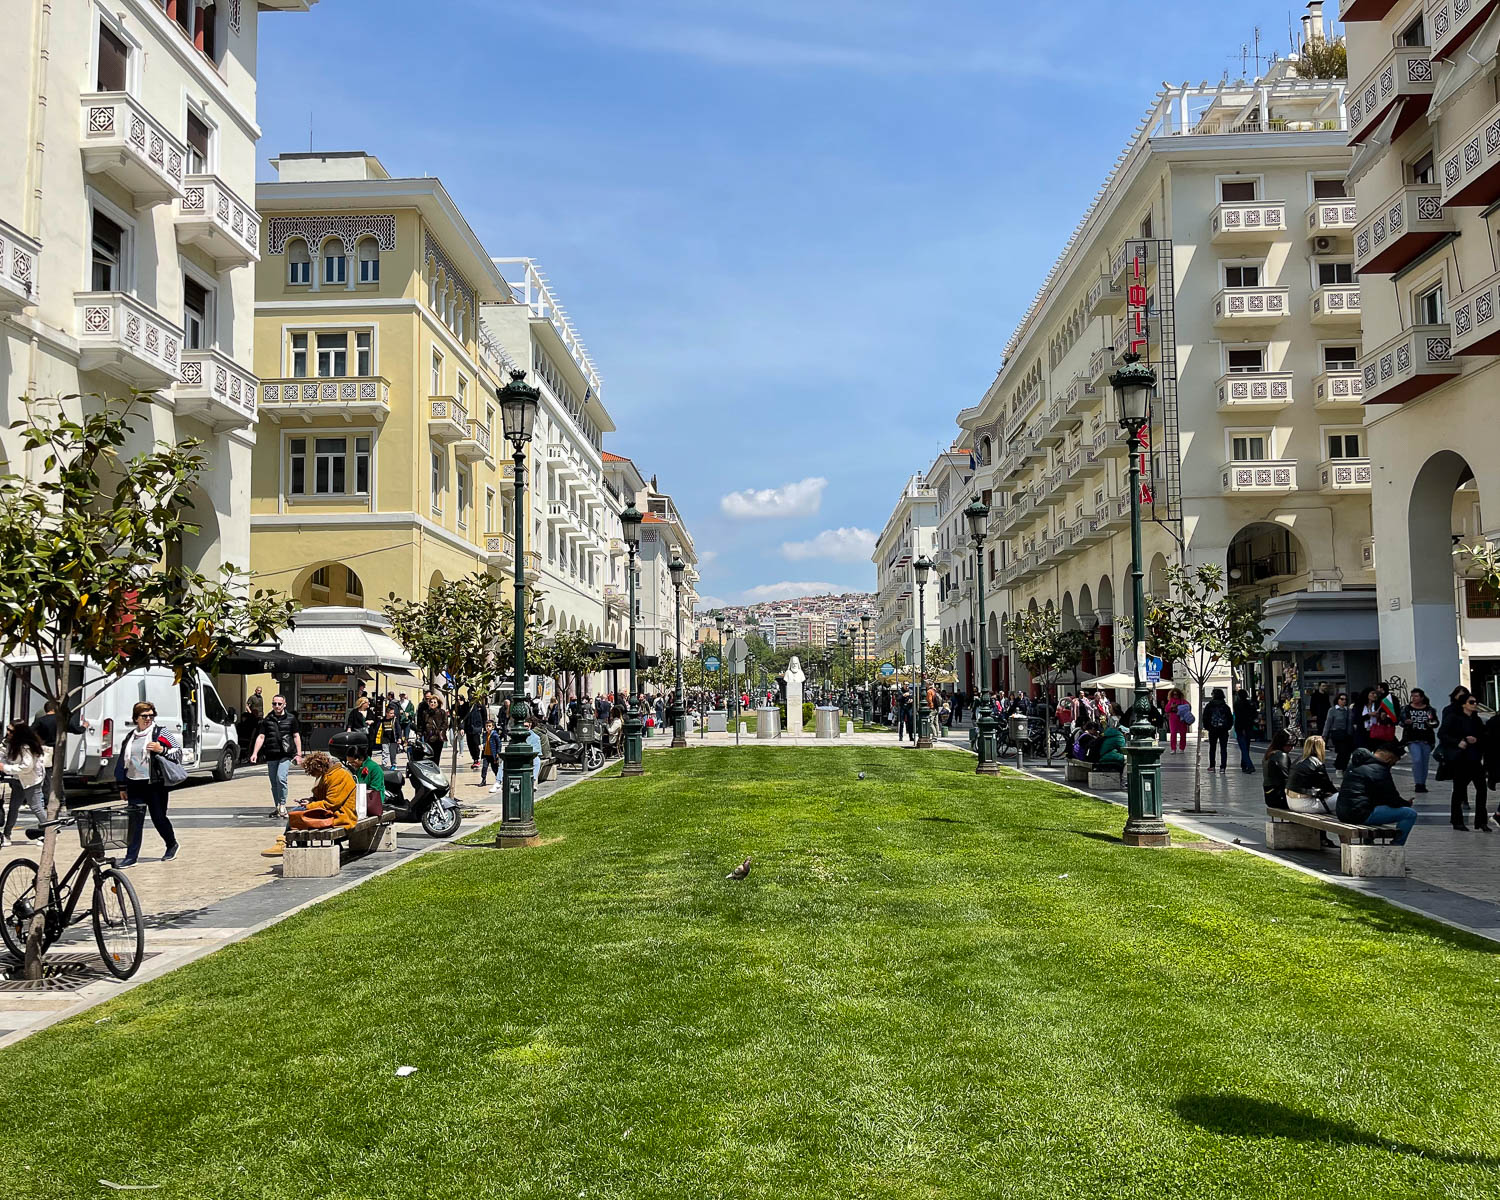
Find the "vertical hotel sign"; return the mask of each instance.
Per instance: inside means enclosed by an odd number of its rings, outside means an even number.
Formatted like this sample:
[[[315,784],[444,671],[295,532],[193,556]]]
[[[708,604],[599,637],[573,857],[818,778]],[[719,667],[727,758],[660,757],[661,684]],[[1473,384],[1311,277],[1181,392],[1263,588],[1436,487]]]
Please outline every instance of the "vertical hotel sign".
[[[1144,241],[1131,241],[1126,244],[1128,285],[1125,318],[1127,323],[1129,352],[1139,355],[1141,361],[1150,363],[1149,342],[1150,324],[1149,297],[1146,281],[1146,258],[1148,243]],[[1139,462],[1140,480],[1140,503],[1153,504],[1150,464],[1150,420],[1140,431],[1141,449]]]

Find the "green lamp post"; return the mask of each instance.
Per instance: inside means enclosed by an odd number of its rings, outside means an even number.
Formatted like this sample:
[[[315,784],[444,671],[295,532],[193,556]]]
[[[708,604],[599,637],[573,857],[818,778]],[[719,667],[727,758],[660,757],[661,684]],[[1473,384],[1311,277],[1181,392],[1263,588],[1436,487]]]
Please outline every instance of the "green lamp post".
[[[675,605],[676,675],[672,714],[672,748],[684,748],[686,744],[686,708],[683,677],[682,642],[682,619],[681,590],[687,566],[678,553],[674,553],[668,567],[674,589]]]
[[[853,661],[852,652],[849,662],[849,670],[847,674],[843,691],[844,704],[842,706],[846,711],[850,711],[849,698],[851,693],[853,673]],[[840,652],[849,650],[850,646],[847,628],[841,628],[838,635],[838,645]]]
[[[990,508],[977,496],[964,511],[974,547],[978,617],[979,669],[981,674],[979,705],[976,717],[978,760],[976,774],[999,775],[998,749],[996,743],[996,718],[989,684],[990,676],[985,628],[986,618],[984,602],[983,547]]]
[[[643,759],[643,720],[638,701],[637,664],[636,573],[636,560],[639,548],[642,515],[632,502],[621,514],[620,518],[628,555],[629,655],[629,699],[624,724],[624,757],[622,768],[622,776],[638,776],[644,774]]]
[[[862,652],[867,670],[869,663],[871,615],[867,612],[860,615],[860,624],[862,636]],[[863,688],[863,720],[866,725],[873,723],[873,702],[871,681],[867,679]]]
[[[540,390],[525,383],[526,371],[514,368],[509,383],[497,391],[504,435],[512,445],[514,477],[514,652],[512,697],[509,706],[508,741],[502,753],[503,788],[502,820],[495,844],[504,847],[536,845],[538,832],[534,817],[534,785],[533,764],[536,753],[528,742],[525,657],[527,613],[524,548],[525,536],[524,501],[526,486],[526,448],[532,437]]]
[[[1127,759],[1127,821],[1122,839],[1128,846],[1161,847],[1171,844],[1162,812],[1160,759],[1163,752],[1149,717],[1150,700],[1145,678],[1146,619],[1142,562],[1142,532],[1140,502],[1140,463],[1143,429],[1149,424],[1151,400],[1157,382],[1156,373],[1133,352],[1125,355],[1122,367],[1110,377],[1119,408],[1119,423],[1129,437],[1129,475],[1132,551],[1131,570],[1134,610],[1134,644],[1133,661],[1135,698],[1125,752]]]
[[[917,621],[919,692],[917,699],[917,735],[916,748],[932,748],[932,739],[930,725],[932,716],[927,697],[927,687],[925,670],[925,587],[935,564],[924,554],[914,561],[913,569],[917,592],[918,621]]]

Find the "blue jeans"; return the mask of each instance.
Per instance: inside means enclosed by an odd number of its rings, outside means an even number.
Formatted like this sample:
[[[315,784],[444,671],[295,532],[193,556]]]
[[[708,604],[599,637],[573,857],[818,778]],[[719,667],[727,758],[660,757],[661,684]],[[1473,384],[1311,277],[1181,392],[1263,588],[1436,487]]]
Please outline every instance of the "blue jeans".
[[[1381,805],[1375,807],[1364,823],[1371,826],[1396,825],[1399,830],[1399,835],[1395,840],[1395,844],[1404,846],[1412,828],[1418,819],[1417,811],[1412,807],[1403,807],[1397,808]]]
[[[1250,750],[1251,734],[1249,730],[1237,730],[1236,737],[1241,753],[1241,767],[1243,771],[1253,772],[1255,768],[1250,756]]]
[[[267,767],[273,799],[273,803],[278,809],[286,806],[287,797],[290,759],[267,760]]]
[[[1433,748],[1430,743],[1422,742],[1408,742],[1407,747],[1410,753],[1412,767],[1415,783],[1419,786],[1426,787],[1430,760]]]

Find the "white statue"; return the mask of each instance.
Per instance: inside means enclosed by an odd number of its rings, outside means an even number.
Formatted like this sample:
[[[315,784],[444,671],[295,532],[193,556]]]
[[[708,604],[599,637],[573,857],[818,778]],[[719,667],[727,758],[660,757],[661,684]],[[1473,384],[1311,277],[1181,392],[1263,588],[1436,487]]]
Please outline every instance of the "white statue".
[[[786,685],[787,715],[788,731],[800,734],[803,728],[802,718],[803,704],[803,686],[806,676],[801,667],[797,656],[792,656],[785,672],[782,677]]]

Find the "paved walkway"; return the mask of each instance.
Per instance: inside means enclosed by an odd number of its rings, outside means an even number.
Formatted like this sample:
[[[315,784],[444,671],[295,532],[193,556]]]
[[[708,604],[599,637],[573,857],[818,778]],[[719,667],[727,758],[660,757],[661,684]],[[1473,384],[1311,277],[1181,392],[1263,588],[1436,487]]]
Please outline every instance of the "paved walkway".
[[[147,821],[142,859],[129,872],[145,913],[147,957],[136,977],[124,984],[107,975],[97,955],[85,897],[78,912],[84,917],[46,957],[56,974],[39,984],[6,978],[20,967],[0,945],[0,1048],[8,1044],[275,923],[308,906],[364,882],[419,855],[452,845],[429,838],[417,824],[398,824],[398,853],[363,856],[348,863],[336,878],[281,880],[279,860],[259,856],[275,837],[281,824],[270,818],[270,791],[264,768],[245,767],[228,783],[197,782],[173,793],[169,811],[182,848],[177,859],[160,862],[161,844]],[[498,801],[464,763],[457,775],[457,790],[466,812],[458,838],[498,819]],[[59,876],[80,852],[75,832],[69,828],[58,842]],[[24,841],[0,851],[0,868],[14,857],[37,857],[40,844]],[[582,776],[565,772],[537,789],[539,802]],[[294,802],[310,794],[312,780],[293,771],[289,795]]]

